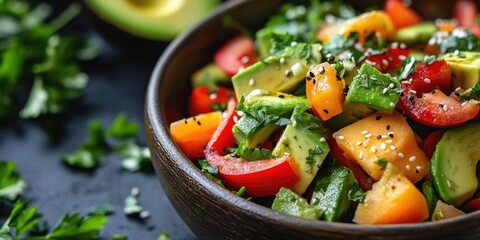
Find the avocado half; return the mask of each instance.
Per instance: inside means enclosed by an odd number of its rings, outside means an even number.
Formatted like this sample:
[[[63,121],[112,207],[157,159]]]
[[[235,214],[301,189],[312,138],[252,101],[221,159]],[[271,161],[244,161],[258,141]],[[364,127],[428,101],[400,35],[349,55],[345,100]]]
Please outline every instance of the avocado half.
[[[118,0],[84,0],[85,5],[96,15],[120,29],[135,36],[152,40],[168,41],[172,39],[180,33],[188,28],[207,14],[219,4],[219,0]]]

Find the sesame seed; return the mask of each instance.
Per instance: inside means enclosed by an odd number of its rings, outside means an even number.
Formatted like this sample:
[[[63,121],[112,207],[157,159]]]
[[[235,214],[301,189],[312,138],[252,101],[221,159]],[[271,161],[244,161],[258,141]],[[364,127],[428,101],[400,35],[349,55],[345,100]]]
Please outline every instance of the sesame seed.
[[[382,150],[386,149],[386,144],[385,143],[381,143],[380,147]]]
[[[382,92],[382,94],[385,94],[388,90],[388,88],[384,88]]]
[[[239,116],[243,116],[244,114],[244,112],[242,111],[237,111],[237,115]]]
[[[213,93],[209,95],[209,99],[213,100],[217,98],[219,96],[215,93]]]
[[[239,120],[237,116],[234,116],[233,119],[235,123],[239,121],[237,120]]]
[[[409,92],[410,93],[414,95],[417,93],[415,90],[410,89]]]
[[[309,72],[309,76],[313,78],[314,76],[315,78],[315,74],[313,72]]]
[[[362,150],[359,154],[359,158],[362,159],[363,157],[363,152]]]
[[[432,83],[430,82],[432,81],[428,78],[424,78],[424,82],[428,84]]]
[[[376,151],[377,153],[377,149],[374,145],[372,148],[371,146],[371,152],[375,153]]]
[[[131,196],[136,197],[138,197],[140,193],[140,189],[137,187],[133,187],[131,190]]]
[[[292,41],[294,42],[291,42],[291,46],[293,47],[297,45],[298,43],[296,41]]]
[[[417,174],[419,172],[421,172],[419,171],[423,168],[421,166],[417,166],[416,169]]]
[[[410,82],[406,80],[401,81],[402,84],[410,84]]]
[[[400,46],[401,50],[402,49],[408,48],[407,47],[405,43],[401,43]]]
[[[391,150],[396,150],[396,146],[392,145],[391,147],[390,145]]]
[[[394,132],[389,132],[388,135],[390,138],[394,138]]]
[[[323,111],[325,114],[329,114],[328,109],[323,109]]]
[[[404,55],[399,55],[398,59],[399,57],[399,60],[403,61],[406,60],[406,56]]]
[[[254,86],[255,84],[255,80],[252,78],[250,79],[248,84],[250,85],[248,86]]]
[[[326,139],[323,137],[321,137],[320,140],[320,142],[326,142]]]
[[[416,159],[416,157],[415,156],[411,156],[409,159],[410,162],[414,162]]]
[[[151,215],[149,211],[142,211],[139,213],[139,217],[142,219],[146,219],[150,217]]]
[[[378,136],[375,138],[380,139],[382,138],[382,135],[376,135]]]
[[[391,44],[391,48],[398,48],[399,44],[398,42],[394,42]]]
[[[188,123],[188,122],[186,118],[184,120],[185,125],[186,124]]]
[[[385,143],[390,144],[393,142],[391,139],[389,139],[385,141]]]
[[[407,170],[410,170],[411,169],[410,165],[407,164],[406,167]]]
[[[344,136],[341,136],[341,135],[336,138],[342,140],[344,139]]]
[[[377,117],[374,119],[379,120],[383,117],[381,115],[377,115],[379,116],[375,116]]]
[[[290,77],[292,73],[293,72],[289,69],[288,68],[285,72],[285,76]]]
[[[392,83],[390,83],[389,86],[389,88],[394,88],[396,86]]]
[[[324,74],[325,72],[325,68],[322,66],[320,66],[319,69],[319,74]]]
[[[443,108],[444,111],[447,111],[448,110],[448,106],[446,105],[444,105]]]
[[[366,134],[365,137],[365,138],[369,138],[373,135],[369,133],[370,134]]]
[[[313,84],[315,85],[316,84],[316,80],[314,78],[313,80]]]
[[[200,127],[201,126],[201,122],[199,121],[197,121],[197,123]]]
[[[447,179],[446,181],[448,188],[451,188],[452,186],[451,181]]]
[[[400,152],[396,155],[400,158],[404,158],[404,154]]]
[[[382,59],[382,64],[387,65],[388,65],[388,60],[384,59]]]
[[[361,134],[366,135],[368,132],[368,130],[363,130],[361,133]]]
[[[358,146],[360,146],[362,143],[362,141],[359,141],[355,144]]]
[[[395,104],[392,102],[390,102],[389,106],[390,104],[390,107],[395,107]]]
[[[367,59],[366,61],[365,59],[365,63],[369,64],[370,65],[375,66],[376,64],[376,62],[373,62]]]
[[[280,64],[284,64],[285,62],[285,57],[284,59],[283,57],[279,59]]]
[[[386,130],[390,130],[391,126],[389,125],[387,125],[386,128]]]

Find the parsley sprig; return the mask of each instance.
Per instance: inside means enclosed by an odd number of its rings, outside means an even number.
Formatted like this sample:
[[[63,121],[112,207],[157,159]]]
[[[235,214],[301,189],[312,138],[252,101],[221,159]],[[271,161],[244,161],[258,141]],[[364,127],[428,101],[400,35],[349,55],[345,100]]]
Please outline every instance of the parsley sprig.
[[[15,200],[20,194],[22,194],[27,184],[21,179],[19,174],[16,170],[16,166],[14,162],[10,161],[0,161],[0,199],[4,198],[11,201]]]

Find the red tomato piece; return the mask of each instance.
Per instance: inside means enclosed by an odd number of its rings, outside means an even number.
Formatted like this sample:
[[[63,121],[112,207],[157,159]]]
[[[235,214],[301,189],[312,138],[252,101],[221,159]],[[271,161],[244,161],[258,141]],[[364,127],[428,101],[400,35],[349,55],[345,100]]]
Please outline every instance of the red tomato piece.
[[[400,48],[396,46],[395,47],[391,47],[385,52],[381,54],[371,55],[367,57],[366,63],[370,64],[376,68],[383,73],[391,71],[395,71],[401,69],[405,60],[410,53],[411,49],[404,48]]]
[[[462,209],[467,213],[475,211],[480,210],[480,197],[471,200],[463,205]]]
[[[411,82],[400,84],[404,91],[400,98],[400,107],[405,113],[409,117],[415,121],[428,126],[443,128],[459,125],[473,119],[479,111],[479,107],[472,101],[461,103],[454,99],[446,95],[441,91],[450,92],[451,74],[451,70],[443,59],[427,65],[421,65],[409,78]]]
[[[225,72],[231,76],[235,75],[239,70],[242,70],[256,62],[258,60],[258,56],[256,55],[255,48],[254,40],[246,36],[240,35],[235,37],[224,44],[218,49],[214,56],[215,61]]]
[[[443,130],[437,130],[432,132],[425,138],[423,146],[423,149],[427,157],[430,158],[432,157],[434,152],[436,148],[437,143],[439,142],[443,135],[445,131]]]
[[[189,112],[190,116],[195,116],[202,113],[206,113],[214,111],[219,109],[213,109],[212,106],[217,105],[222,108],[226,107],[228,101],[234,94],[233,90],[225,87],[218,86],[214,87],[204,86],[203,87],[195,88],[192,92],[190,99]]]
[[[396,29],[398,29],[418,24],[422,22],[422,20],[418,14],[410,8],[409,7],[404,5],[404,3],[400,0],[387,0],[385,6],[385,12],[386,12],[393,22]]]
[[[236,101],[232,98],[228,104],[227,115],[217,129],[213,135],[205,150],[205,155],[206,159],[212,167],[218,167],[219,177],[228,185],[236,189],[245,186],[247,194],[253,197],[269,196],[277,193],[281,187],[291,188],[300,180],[293,160],[290,156],[284,156],[272,159],[268,159],[251,161],[240,161],[236,157],[232,157],[226,154],[226,148],[233,146],[235,142],[232,130],[235,123],[235,119],[239,118],[235,110],[236,106]]]
[[[455,2],[453,14],[455,19],[457,19],[458,23],[460,27],[465,27],[469,28],[473,27],[477,25],[476,21],[477,15],[477,6],[474,1],[468,0],[458,0]]]

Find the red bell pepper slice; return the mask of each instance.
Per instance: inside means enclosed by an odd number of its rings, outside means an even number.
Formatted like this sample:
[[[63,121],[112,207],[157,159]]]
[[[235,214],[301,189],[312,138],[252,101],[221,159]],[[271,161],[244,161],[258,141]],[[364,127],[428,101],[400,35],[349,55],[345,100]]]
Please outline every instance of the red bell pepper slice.
[[[451,76],[451,72],[450,68],[444,60],[437,60],[430,64],[426,65],[422,65],[408,78],[412,81],[403,81],[401,86],[404,90],[400,97],[399,108],[403,110],[407,116],[415,121],[428,126],[443,128],[456,126],[466,122],[474,118],[479,111],[479,107],[472,101],[462,103],[444,94],[450,90]]]
[[[284,156],[272,159],[268,159],[251,161],[239,161],[238,158],[227,155],[227,147],[233,146],[235,142],[232,130],[235,120],[239,118],[235,110],[237,103],[233,97],[228,103],[226,116],[213,135],[205,150],[206,159],[212,167],[218,167],[219,177],[229,186],[235,189],[238,189],[244,186],[248,195],[254,197],[260,197],[273,195],[277,193],[281,187],[291,188],[300,180],[293,159],[289,156]]]
[[[480,197],[471,200],[464,204],[462,208],[465,212],[469,213],[475,211],[480,210]]]
[[[190,99],[189,112],[189,116],[195,116],[204,113],[213,112],[211,111],[218,110],[211,107],[217,103],[220,107],[225,107],[228,101],[234,94],[232,89],[220,86],[213,87],[207,86],[203,86],[198,88],[193,89]]]
[[[435,150],[436,150],[436,146],[442,137],[445,131],[443,130],[438,130],[431,132],[424,140],[423,149],[427,157],[430,158],[432,157]]]
[[[225,72],[231,76],[235,75],[239,71],[244,69],[257,61],[258,57],[255,52],[255,45],[254,40],[250,37],[240,35],[233,38],[221,46],[214,55],[214,60]]]
[[[422,20],[418,14],[414,10],[407,6],[400,0],[387,0],[385,6],[385,11],[393,22],[396,29],[398,29],[418,24],[422,22]]]

